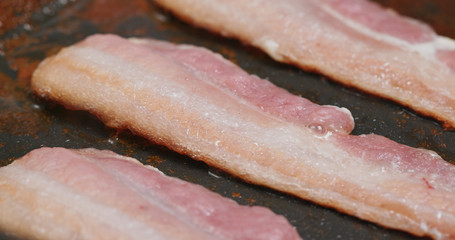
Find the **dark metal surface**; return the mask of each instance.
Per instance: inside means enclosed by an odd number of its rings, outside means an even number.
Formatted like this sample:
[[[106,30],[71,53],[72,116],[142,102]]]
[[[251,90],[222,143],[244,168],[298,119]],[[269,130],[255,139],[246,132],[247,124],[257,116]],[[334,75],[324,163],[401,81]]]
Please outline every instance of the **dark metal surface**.
[[[70,148],[92,147],[112,150],[118,153],[136,158],[143,162],[157,167],[166,174],[197,183],[243,204],[263,205],[284,216],[295,226],[304,239],[415,239],[406,233],[387,229],[281,193],[245,183],[191,159],[150,143],[125,131],[120,132],[106,127],[89,113],[67,110],[62,107],[39,99],[30,93],[29,84],[31,74],[42,59],[57,52],[61,47],[72,44],[93,33],[108,32],[126,36],[144,36],[204,46],[222,54],[249,72],[270,80],[277,85],[320,104],[328,104],[346,107],[351,110],[356,122],[355,134],[376,133],[413,147],[421,147],[434,150],[450,163],[455,163],[455,132],[444,130],[438,122],[422,117],[407,109],[393,103],[336,84],[319,75],[305,72],[290,66],[277,63],[256,49],[248,47],[234,40],[226,39],[188,25],[176,19],[147,0],[92,0],[71,1],[67,0],[18,1],[0,2],[1,21],[0,52],[0,166],[4,166],[33,149],[45,146],[60,146]],[[454,18],[455,10],[453,1],[412,0],[388,1],[377,1],[393,7],[406,14],[424,19],[432,24],[441,33],[455,38]],[[6,234],[0,234],[0,239],[10,239]]]

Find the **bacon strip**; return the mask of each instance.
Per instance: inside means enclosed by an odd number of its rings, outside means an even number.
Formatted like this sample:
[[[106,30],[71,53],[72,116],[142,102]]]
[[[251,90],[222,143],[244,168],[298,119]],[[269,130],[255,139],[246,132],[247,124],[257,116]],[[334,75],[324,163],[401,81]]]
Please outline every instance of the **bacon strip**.
[[[224,198],[197,185],[166,176],[153,167],[143,165],[135,159],[124,157],[112,152],[93,149],[72,150],[61,148],[42,148],[33,151],[9,165],[0,169],[0,228],[31,239],[188,239],[300,239],[296,231],[285,218],[274,214],[268,208],[241,206],[231,200]]]
[[[375,3],[364,0],[286,0],[282,1],[264,0],[243,1],[239,0],[228,1],[220,0],[155,0],[161,5],[189,22],[227,36],[237,38],[246,43],[260,48],[277,61],[294,64],[306,70],[317,71],[339,82],[382,97],[390,99],[413,109],[421,114],[433,117],[443,122],[445,127],[451,129],[455,127],[455,41],[436,35],[428,25],[384,9]]]
[[[284,120],[309,127],[317,128],[323,126],[331,131],[349,134],[354,129],[354,121],[348,109],[331,106],[321,106],[313,103],[306,99],[290,94],[283,89],[277,87],[268,81],[260,79],[257,76],[249,75],[244,71],[230,62],[217,55],[203,48],[187,47],[182,47],[176,48],[173,44],[159,41],[134,39],[134,42],[148,47],[153,51],[167,56],[190,68],[193,74],[200,79],[215,85],[219,88],[247,101],[252,105],[259,108],[263,111],[273,115]]]
[[[295,118],[281,117],[287,112],[277,113],[267,109],[268,104],[258,106],[258,101],[245,97],[242,92],[253,92],[256,99],[292,99],[292,106],[296,98],[275,95],[290,95],[284,91],[273,90],[275,87],[255,77],[242,81],[245,89],[237,92],[236,87],[228,88],[236,78],[221,77],[225,80],[209,78],[219,72],[236,76],[241,71],[225,60],[202,49],[185,45],[180,46],[149,40],[127,40],[111,35],[96,35],[63,50],[58,54],[43,61],[33,75],[32,88],[37,95],[59,102],[70,108],[87,110],[98,116],[109,126],[117,128],[127,128],[158,143],[224,170],[247,181],[277,189],[388,227],[404,230],[417,235],[428,235],[436,238],[455,237],[455,166],[446,162],[433,152],[404,146],[382,137],[374,135],[353,136],[339,130],[334,119],[340,119],[339,126],[346,125],[346,111],[332,107],[321,107],[332,112],[320,116],[325,120],[328,114],[336,117],[330,121],[317,121],[316,125],[298,123]],[[205,59],[217,59],[208,61],[213,67],[207,67]]]

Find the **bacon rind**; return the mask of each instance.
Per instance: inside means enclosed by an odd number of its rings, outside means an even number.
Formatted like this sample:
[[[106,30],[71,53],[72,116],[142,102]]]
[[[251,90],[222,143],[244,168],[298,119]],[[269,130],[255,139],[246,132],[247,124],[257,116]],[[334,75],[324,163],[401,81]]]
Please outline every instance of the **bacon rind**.
[[[320,131],[275,117],[253,108],[237,97],[233,97],[219,89],[200,81],[179,64],[152,51],[148,48],[113,36],[94,36],[78,44],[63,50],[58,54],[43,61],[33,75],[32,88],[37,95],[59,102],[70,108],[90,111],[111,127],[126,128],[151,140],[219,168],[252,183],[263,185],[294,195],[391,228],[404,230],[417,235],[427,235],[436,238],[449,238],[455,236],[455,231],[452,227],[455,223],[455,194],[453,189],[455,176],[455,166],[447,163],[433,152],[413,149],[374,135],[353,136],[329,131]],[[428,161],[435,163],[425,172],[414,164]],[[385,149],[384,154],[379,153],[380,161],[376,161],[380,149]],[[414,158],[411,162],[406,156]]]
[[[424,115],[432,117],[442,122],[448,130],[455,128],[455,89],[454,72],[450,64],[439,60],[435,54],[440,48],[445,49],[448,42],[449,49],[455,49],[455,42],[441,37],[436,37],[433,42],[425,43],[420,45],[406,42],[385,34],[372,31],[368,34],[347,24],[346,19],[340,20],[327,10],[328,6],[321,1],[306,0],[302,1],[289,0],[283,1],[273,1],[257,0],[245,2],[240,0],[227,1],[157,0],[158,4],[169,10],[182,19],[193,24],[241,41],[259,48],[278,61],[295,65],[305,70],[319,72],[349,87],[353,87],[378,96],[395,101]],[[385,42],[384,37],[394,40]]]
[[[33,151],[9,165],[0,169],[0,228],[15,235],[32,239],[221,239],[263,239],[269,237],[275,239],[300,239],[297,233],[284,217],[276,215],[266,208],[255,206],[241,206],[231,200],[209,191],[201,186],[166,176],[158,170],[150,166],[145,166],[135,159],[122,156],[110,151],[93,149],[40,148]]]

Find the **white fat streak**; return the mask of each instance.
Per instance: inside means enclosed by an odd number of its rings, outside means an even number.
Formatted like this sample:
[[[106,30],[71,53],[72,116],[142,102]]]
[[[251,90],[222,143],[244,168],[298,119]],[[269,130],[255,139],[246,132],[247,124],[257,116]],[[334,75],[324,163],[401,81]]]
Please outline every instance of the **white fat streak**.
[[[384,33],[377,32],[349,18],[344,16],[326,4],[321,4],[322,7],[325,11],[353,29],[379,41],[385,42],[394,45],[406,48],[410,50],[418,53],[425,58],[431,60],[436,60],[435,53],[439,50],[455,50],[455,41],[449,38],[441,36],[435,36],[435,40],[423,43],[412,44],[406,41]]]
[[[442,36],[436,36],[434,40],[429,42],[416,44],[410,44],[404,41],[403,42],[408,45],[407,47],[412,50],[419,53],[428,59],[436,59],[436,52],[439,50],[455,50],[455,41],[452,39]]]
[[[446,239],[448,237],[446,236],[436,229],[434,228],[430,228],[426,222],[424,221],[423,220],[420,224],[420,228],[425,232],[429,233],[438,240]],[[438,211],[438,218],[440,214],[440,211]]]
[[[252,45],[260,47],[264,49],[264,51],[271,55],[272,57],[278,61],[282,61],[284,60],[282,55],[280,55],[278,51],[280,46],[278,42],[268,36],[263,36],[265,37],[261,37],[254,41]]]
[[[268,53],[269,52],[277,52],[275,51],[279,48],[279,44],[275,41],[272,39],[262,39],[264,40],[260,41]]]
[[[145,44],[149,41],[148,40],[143,38],[139,38],[131,37],[132,38],[128,38],[129,41],[136,44]]]
[[[139,184],[131,179],[128,174],[121,171],[117,171],[115,169],[108,172],[115,176],[132,191],[133,191],[137,194],[162,210],[168,213],[181,221],[190,227],[201,232],[201,234],[205,233],[207,230],[202,228],[196,222],[194,218],[186,213],[185,207],[175,206],[171,203],[164,197],[160,193],[153,190],[142,184]],[[167,176],[162,172],[155,168],[148,165],[144,167],[146,167],[157,172],[162,175],[163,178],[166,178],[171,181],[183,182],[183,180],[178,179]],[[207,207],[209,206],[204,206],[205,208],[199,209],[205,211],[208,215],[215,210]],[[200,189],[204,191],[209,191],[201,187]],[[168,186],[160,186],[163,188],[170,187]],[[208,237],[214,237],[213,235]],[[229,199],[224,199],[227,201]]]
[[[18,186],[19,189],[28,189],[32,192],[36,192],[35,198],[40,202],[46,201],[50,204],[65,208],[65,214],[74,214],[74,221],[78,221],[77,215],[82,219],[93,219],[100,222],[99,226],[96,226],[97,235],[103,231],[110,231],[113,229],[137,239],[167,239],[151,226],[139,221],[120,211],[114,208],[96,201],[88,196],[79,194],[67,186],[48,177],[44,173],[29,170],[16,164],[2,168],[0,172],[2,181],[10,182]],[[34,224],[30,231],[39,231],[42,233],[52,230],[45,230],[49,220],[46,216],[60,213],[57,212],[53,213],[46,212],[41,214],[38,208],[36,213],[31,215],[27,212],[19,213],[15,216],[25,225],[29,221]],[[60,237],[73,235],[77,229],[68,229],[58,222],[54,222],[51,224],[53,228],[52,232],[58,234],[62,234]],[[12,196],[6,196],[1,193],[3,200],[0,204],[6,204]],[[20,211],[29,211],[27,209],[34,206],[26,206]],[[77,222],[75,226],[84,225],[84,222]],[[79,236],[83,238],[91,238],[94,236]],[[43,220],[44,225],[38,224]],[[55,238],[59,238],[59,236],[51,236]],[[14,199],[10,202],[17,202]],[[81,234],[88,232],[82,231]]]

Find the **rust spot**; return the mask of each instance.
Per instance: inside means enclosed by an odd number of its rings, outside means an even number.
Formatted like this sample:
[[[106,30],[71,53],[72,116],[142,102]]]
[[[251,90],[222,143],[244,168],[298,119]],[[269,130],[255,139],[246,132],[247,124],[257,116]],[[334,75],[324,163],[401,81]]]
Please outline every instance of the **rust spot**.
[[[247,200],[249,205],[251,205],[255,204],[256,200],[251,198],[248,198]]]
[[[237,198],[241,198],[241,194],[237,192],[233,192],[231,195],[233,196],[231,197]]]
[[[155,167],[158,167],[161,163],[165,161],[165,160],[157,156],[149,156],[146,160],[146,162]]]
[[[71,131],[67,128],[63,128],[63,130],[62,130],[64,134],[69,134]]]
[[[235,59],[235,55],[236,56],[235,52],[230,50],[225,47],[223,47],[220,49],[220,53],[227,58],[232,61],[236,60]]]
[[[432,129],[431,132],[432,135],[436,136],[441,134],[441,132],[436,129]]]
[[[423,128],[417,128],[419,129],[414,129],[413,132],[417,133],[415,134],[424,135],[425,133],[425,132]]]
[[[31,60],[27,58],[16,58],[13,63],[14,64],[12,67],[17,70],[17,74],[16,81],[21,85],[19,86],[28,88],[29,86],[30,80],[33,73],[37,67],[40,62],[41,61],[37,61]]]
[[[131,16],[135,16],[146,15],[150,11],[151,5],[144,0],[129,1],[127,5],[123,0],[95,0],[90,2],[89,6],[83,11],[81,11],[80,17],[90,21],[96,25],[102,28],[103,31],[110,32],[114,31],[117,28],[118,24],[131,17]]]
[[[16,0],[14,1],[0,1],[0,9],[2,10],[2,14],[0,14],[0,20],[1,24],[0,31],[0,36],[4,35],[8,31],[12,29],[21,24],[27,23],[31,17],[34,12],[39,9],[46,4],[53,0]]]
[[[396,117],[393,119],[397,122],[398,126],[403,127],[403,124],[404,126],[407,122],[407,120],[405,119],[400,119]]]
[[[447,144],[443,142],[440,142],[438,145],[439,148],[447,148]]]
[[[37,134],[41,131],[47,131],[50,124],[50,119],[40,111],[40,106],[33,103],[25,87],[18,86],[19,84],[15,81],[0,73],[0,109],[2,110],[2,114],[0,114],[0,131],[9,133],[15,135],[27,135],[31,136]]]

